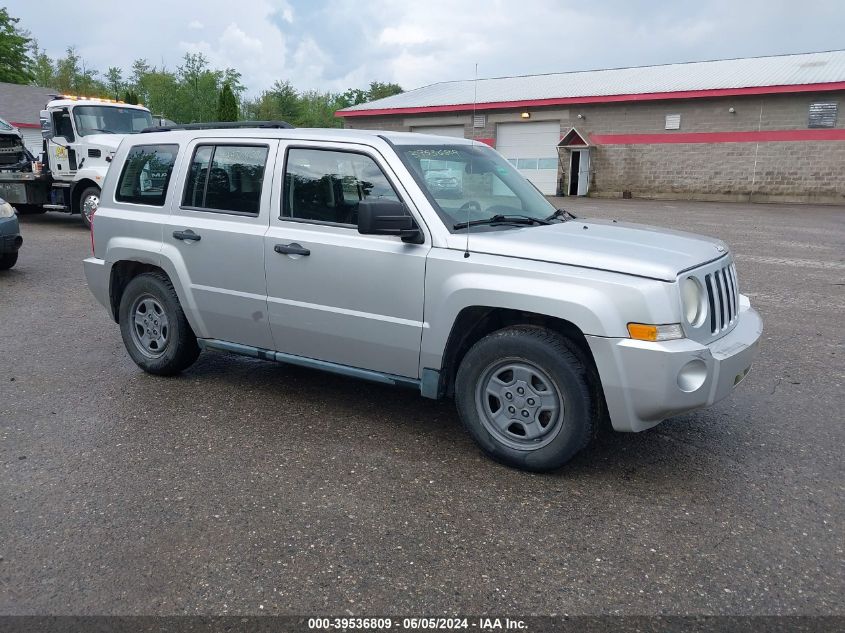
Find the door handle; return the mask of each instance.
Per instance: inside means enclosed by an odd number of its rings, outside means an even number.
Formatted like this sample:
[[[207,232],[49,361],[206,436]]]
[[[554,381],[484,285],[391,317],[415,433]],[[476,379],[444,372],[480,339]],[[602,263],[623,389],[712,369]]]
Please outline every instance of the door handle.
[[[310,255],[310,250],[296,243],[286,244],[276,244],[274,247],[274,251],[281,254],[308,256]]]
[[[176,239],[182,241],[200,241],[202,237],[189,229],[184,231],[174,231],[172,235]]]

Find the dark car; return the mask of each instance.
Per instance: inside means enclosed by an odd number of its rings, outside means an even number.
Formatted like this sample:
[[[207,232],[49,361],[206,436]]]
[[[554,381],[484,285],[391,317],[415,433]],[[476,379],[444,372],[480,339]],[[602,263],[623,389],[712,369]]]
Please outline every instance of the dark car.
[[[15,208],[0,197],[0,270],[5,270],[11,268],[16,264],[18,257],[18,251],[22,244],[22,238],[20,234],[17,214]]]

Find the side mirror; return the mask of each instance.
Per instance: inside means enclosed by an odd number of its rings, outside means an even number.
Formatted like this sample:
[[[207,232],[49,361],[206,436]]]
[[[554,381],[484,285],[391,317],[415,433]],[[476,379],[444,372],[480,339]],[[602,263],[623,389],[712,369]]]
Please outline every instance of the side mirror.
[[[368,235],[391,235],[401,237],[402,241],[415,244],[421,244],[424,240],[423,234],[403,203],[396,201],[384,199],[361,200],[358,205],[358,233]]]
[[[49,140],[53,138],[54,134],[50,112],[47,110],[42,110],[39,114],[41,129],[41,134],[43,139]]]

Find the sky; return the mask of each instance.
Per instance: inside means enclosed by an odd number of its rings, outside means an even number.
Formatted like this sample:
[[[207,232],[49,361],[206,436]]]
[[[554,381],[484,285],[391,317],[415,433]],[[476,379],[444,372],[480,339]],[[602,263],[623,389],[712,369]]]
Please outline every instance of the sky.
[[[288,80],[299,90],[343,91],[351,87],[365,88],[372,80],[398,83],[407,90],[441,81],[472,78],[477,64],[479,78],[829,50],[845,48],[845,0],[681,0],[568,2],[560,0],[419,0],[415,2],[390,0],[150,0],[127,2],[112,0],[42,1],[12,0],[5,5],[50,55],[61,56],[67,46],[75,45],[87,65],[103,72],[111,65],[129,69],[133,60],[145,57],[152,65],[175,69],[186,52],[202,52],[216,68],[234,67],[241,72],[249,96],[257,95],[278,80]]]

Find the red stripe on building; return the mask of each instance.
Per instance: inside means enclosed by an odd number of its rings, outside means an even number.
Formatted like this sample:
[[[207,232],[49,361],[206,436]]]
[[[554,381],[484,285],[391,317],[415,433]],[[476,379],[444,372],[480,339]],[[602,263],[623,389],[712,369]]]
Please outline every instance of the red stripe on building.
[[[631,94],[588,96],[495,102],[473,104],[462,104],[344,111],[340,110],[334,114],[339,117],[352,117],[463,111],[542,107],[565,105],[684,99],[773,94],[785,94],[807,92],[819,92],[845,90],[845,82],[829,82],[822,83],[795,85],[763,86],[753,87]]]
[[[476,141],[483,143],[491,147],[495,147],[495,139],[493,138],[477,138]]]
[[[16,127],[21,128],[41,128],[40,124],[14,122],[10,121],[10,124]]]
[[[683,133],[619,134],[598,134],[590,136],[591,141],[597,145],[625,145],[648,144],[693,143],[734,143],[757,142],[820,141],[830,141],[845,140],[845,129],[801,129],[797,130],[777,130],[721,132]]]

